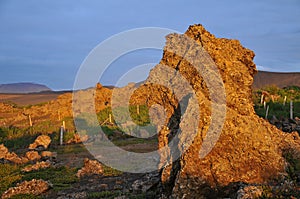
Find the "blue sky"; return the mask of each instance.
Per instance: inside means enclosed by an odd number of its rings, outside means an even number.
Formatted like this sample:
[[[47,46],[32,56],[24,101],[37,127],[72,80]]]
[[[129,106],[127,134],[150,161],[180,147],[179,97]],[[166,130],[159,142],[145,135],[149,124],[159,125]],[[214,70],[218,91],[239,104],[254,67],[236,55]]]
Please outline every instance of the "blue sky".
[[[234,0],[219,1],[215,0],[206,1],[194,0],[177,1],[173,0],[154,0],[150,1],[132,0],[112,0],[108,1],[92,0],[87,1],[81,0],[28,0],[24,1],[10,0],[0,0],[0,83],[25,82],[35,82],[45,84],[56,90],[72,88],[76,74],[81,64],[90,51],[101,42],[114,34],[134,28],[149,27],[159,27],[168,28],[183,32],[192,24],[199,23],[203,24],[207,30],[219,37],[239,39],[243,45],[256,53],[255,63],[263,70],[287,72],[300,72],[300,0],[294,0],[254,0],[250,1]],[[147,51],[118,60],[114,64],[114,70],[110,70],[102,81],[103,84],[113,84],[127,70],[133,66],[151,62],[157,63],[161,57],[162,51]]]

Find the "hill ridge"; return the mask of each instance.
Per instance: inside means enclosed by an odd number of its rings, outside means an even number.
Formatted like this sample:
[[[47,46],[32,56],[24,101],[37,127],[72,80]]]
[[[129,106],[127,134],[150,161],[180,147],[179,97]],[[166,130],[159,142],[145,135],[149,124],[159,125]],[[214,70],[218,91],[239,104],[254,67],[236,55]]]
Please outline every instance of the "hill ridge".
[[[300,88],[300,72],[276,72],[262,71],[258,71],[258,72],[254,77],[254,81],[253,88],[255,89],[262,88],[269,85],[274,85],[281,88],[289,86],[299,86]]]
[[[19,83],[14,83],[0,84],[0,93],[34,93],[46,91],[52,91],[50,88],[42,84],[35,83],[31,82],[17,82]]]

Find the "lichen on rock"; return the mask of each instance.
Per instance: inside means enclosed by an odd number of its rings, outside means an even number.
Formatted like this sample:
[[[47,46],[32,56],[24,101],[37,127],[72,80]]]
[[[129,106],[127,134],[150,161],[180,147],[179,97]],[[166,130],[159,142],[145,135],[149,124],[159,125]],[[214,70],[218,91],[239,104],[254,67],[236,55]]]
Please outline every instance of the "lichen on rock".
[[[285,134],[256,115],[253,107],[252,92],[253,77],[257,71],[253,59],[255,55],[254,52],[244,47],[236,40],[217,38],[206,30],[202,25],[192,25],[183,35],[175,34],[168,35],[162,60],[150,73],[148,80],[153,80],[153,73],[164,74],[168,79],[171,74],[165,72],[168,67],[179,73],[188,81],[196,95],[200,112],[200,117],[197,124],[198,130],[192,141],[190,131],[196,127],[191,124],[181,124],[182,114],[177,110],[183,108],[179,104],[183,98],[174,95],[171,90],[163,86],[147,82],[134,92],[131,102],[138,102],[143,101],[150,107],[154,104],[159,104],[165,107],[168,119],[165,123],[166,127],[159,132],[159,148],[170,148],[169,152],[165,149],[161,155],[162,161],[169,160],[167,164],[163,166],[161,181],[164,193],[175,198],[191,198],[196,195],[204,198],[213,195],[217,197],[220,190],[229,185],[236,182],[251,183],[265,183],[285,173],[286,161],[282,154],[291,148],[299,154],[300,144],[299,138]],[[208,135],[209,128],[214,125],[214,119],[218,114],[212,115],[213,110],[212,106],[215,97],[223,91],[211,86],[204,77],[207,66],[204,58],[200,51],[207,53],[216,66],[224,86],[225,104],[225,112],[220,111],[219,114],[226,114],[221,128],[218,139],[215,143],[211,139],[212,150],[203,157],[199,156],[204,141]],[[200,66],[204,59],[202,75],[198,73],[190,59],[194,59]],[[186,36],[202,47],[201,50],[196,50],[187,41]],[[180,158],[175,157],[174,145],[181,154]],[[191,129],[178,132],[179,127],[187,127]],[[184,145],[188,142],[190,146],[186,150]],[[171,140],[176,140],[171,147]]]

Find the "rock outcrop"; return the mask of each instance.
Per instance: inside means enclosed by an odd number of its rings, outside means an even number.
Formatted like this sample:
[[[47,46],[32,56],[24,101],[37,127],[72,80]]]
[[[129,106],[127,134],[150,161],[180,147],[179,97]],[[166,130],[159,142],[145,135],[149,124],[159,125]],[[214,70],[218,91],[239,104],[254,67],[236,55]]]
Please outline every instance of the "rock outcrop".
[[[253,82],[253,77],[257,71],[253,59],[255,55],[252,51],[243,47],[238,40],[218,39],[207,31],[200,25],[189,26],[189,28],[184,35],[172,34],[168,36],[162,60],[151,72],[146,84],[140,87],[130,101],[134,102],[143,99],[149,107],[155,103],[165,107],[168,119],[159,134],[159,148],[167,147],[171,149],[163,151],[161,158],[164,162],[161,178],[163,190],[166,196],[174,198],[200,198],[224,196],[223,188],[237,182],[250,183],[266,183],[284,173],[287,162],[283,156],[284,153],[292,148],[295,154],[299,154],[300,144],[299,136],[285,134],[256,115],[253,107],[251,86]],[[186,111],[194,113],[200,110],[200,116],[198,122],[198,131],[193,140],[188,130],[178,132],[178,128],[192,130],[196,127],[188,123],[192,116],[184,122],[180,121],[183,115],[177,110],[185,108],[177,104],[185,98],[179,91],[179,97],[174,95],[173,90],[162,86],[153,84],[156,80],[154,74],[165,74],[165,79],[173,73],[179,73],[188,81],[196,95],[199,109],[195,107]],[[208,58],[213,61],[224,85],[225,111],[221,111],[223,107],[217,95],[222,95],[222,90],[215,90],[221,85],[219,81],[215,88],[208,78],[204,79],[203,75],[209,75]],[[219,132],[208,133],[210,126],[214,126],[215,119],[223,114],[225,118],[217,142],[213,140]],[[213,148],[210,152],[201,156],[204,140],[209,140],[204,147]],[[203,63],[201,75],[197,70],[191,60],[199,64]],[[172,153],[171,144],[173,139],[176,151]],[[184,90],[184,86],[178,83],[178,90]],[[213,110],[212,103],[216,104],[219,109]],[[182,154],[178,160],[174,156],[178,153]],[[215,110],[221,110],[218,114],[212,115]],[[168,68],[172,68],[174,72],[166,72]],[[185,143],[190,143],[190,147],[186,148]],[[177,82],[174,77],[170,82]],[[209,58],[202,54],[208,54]]]

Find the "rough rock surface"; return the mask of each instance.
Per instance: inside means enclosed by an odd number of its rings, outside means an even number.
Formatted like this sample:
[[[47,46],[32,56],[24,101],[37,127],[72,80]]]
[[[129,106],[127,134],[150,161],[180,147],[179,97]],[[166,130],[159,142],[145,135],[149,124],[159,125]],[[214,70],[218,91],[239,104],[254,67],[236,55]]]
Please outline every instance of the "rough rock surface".
[[[280,120],[273,116],[273,118],[269,120],[270,123],[274,125],[279,129],[285,132],[289,132],[290,133],[296,131],[300,134],[300,120],[297,116],[295,119],[289,119],[283,118]]]
[[[9,152],[9,151],[2,143],[0,146],[0,159],[4,160],[4,162],[10,162],[18,164],[22,164],[28,162],[28,159],[23,157],[19,157],[18,155],[13,152]]]
[[[60,196],[56,198],[58,199],[84,199],[88,197],[88,194],[85,192],[79,192],[77,193],[73,193],[65,194],[64,196]]]
[[[41,159],[41,157],[37,151],[30,151],[26,152],[25,156],[29,161],[33,161]]]
[[[243,47],[238,40],[219,39],[205,30],[202,25],[193,25],[184,34],[204,48],[216,65],[224,84],[226,97],[226,118],[219,138],[212,150],[202,159],[199,154],[203,141],[212,122],[211,93],[219,92],[208,87],[203,77],[199,75],[188,59],[200,59],[203,55],[191,45],[183,35],[174,34],[167,36],[167,41],[163,57],[159,65],[152,70],[148,79],[155,78],[151,73],[166,74],[163,70],[169,67],[174,69],[186,78],[196,94],[201,113],[198,126],[198,132],[190,147],[183,153],[178,161],[165,165],[161,178],[163,190],[166,195],[175,198],[192,198],[196,195],[200,198],[220,196],[222,188],[236,182],[253,183],[265,183],[285,172],[286,161],[283,156],[283,152],[292,148],[299,154],[300,138],[296,136],[285,134],[256,115],[253,107],[251,86],[253,82],[253,76],[257,72],[253,59],[255,55],[252,51]],[[167,146],[172,138],[177,139],[177,147],[179,151],[184,148],[184,144],[189,138],[188,132],[177,133],[178,127],[188,126],[188,123],[179,124],[181,116],[177,114],[178,103],[167,88],[150,84],[141,86],[140,91],[146,90],[147,95],[143,92],[135,92],[132,102],[145,98],[148,105],[157,103],[165,107],[167,112],[167,118],[171,118],[166,124],[169,128],[163,128],[159,134],[159,148]],[[167,159],[172,160],[172,154],[165,150],[161,155],[162,160]],[[199,110],[191,109],[192,113]]]
[[[46,151],[42,151],[40,154],[42,158],[47,159],[53,159],[57,158],[57,152]]]
[[[47,182],[46,181],[33,179],[34,180],[29,181],[25,181],[21,183],[17,184],[17,186],[15,187],[10,188],[2,194],[2,199],[9,198],[10,198],[13,196],[20,194],[28,194],[39,195],[50,189],[51,185]]]
[[[141,192],[145,193],[150,189],[156,185],[158,184],[159,180],[159,175],[158,175],[155,173],[148,173],[150,174],[146,174],[144,177],[133,182],[132,187],[134,192]]]
[[[82,136],[76,133],[76,134],[73,135],[75,136],[66,142],[68,144],[75,144],[85,142],[89,139],[89,136],[87,135],[82,135]]]
[[[48,161],[44,162],[43,160],[42,162],[38,162],[33,165],[29,165],[22,169],[23,172],[29,172],[41,169],[47,168],[51,166],[51,163]]]
[[[34,149],[35,149],[40,146],[43,146],[45,150],[46,149],[47,149],[49,145],[51,142],[51,138],[49,136],[45,135],[41,135],[39,136],[38,136],[34,142],[35,143],[30,144],[29,149],[33,150]]]
[[[237,199],[250,199],[259,198],[261,197],[263,193],[263,189],[262,187],[252,186],[247,186],[241,189],[237,192]]]
[[[81,177],[85,176],[85,175],[89,176],[87,175],[99,174],[97,175],[103,174],[103,169],[101,163],[100,163],[96,160],[91,160],[87,158],[84,161],[84,166],[79,170],[78,171],[76,175],[76,176],[80,178]]]

